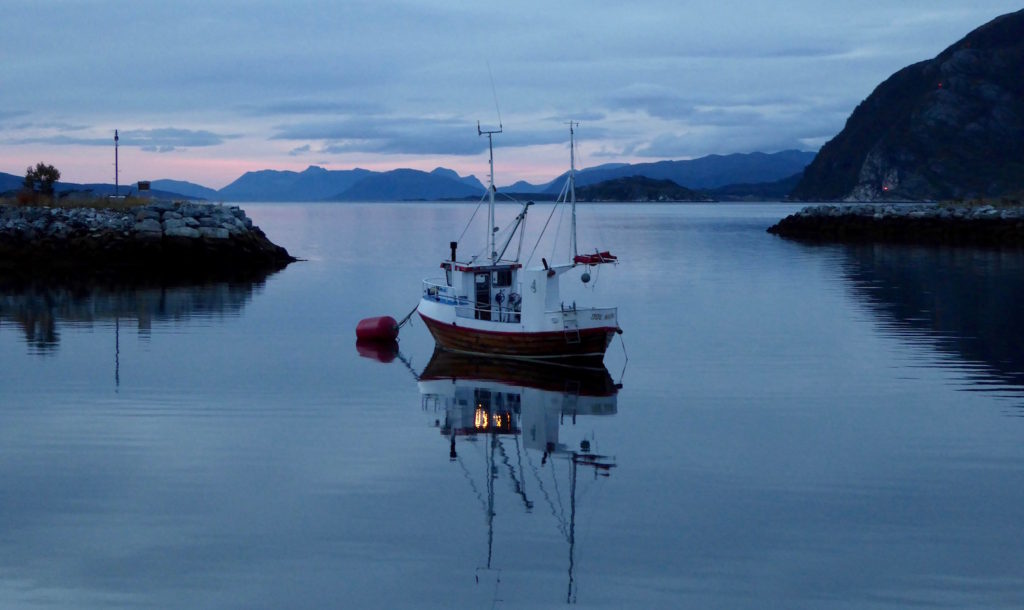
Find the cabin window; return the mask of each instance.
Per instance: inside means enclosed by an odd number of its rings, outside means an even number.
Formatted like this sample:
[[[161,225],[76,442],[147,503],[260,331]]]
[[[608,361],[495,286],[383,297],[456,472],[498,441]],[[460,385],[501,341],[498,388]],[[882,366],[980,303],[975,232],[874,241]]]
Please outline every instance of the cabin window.
[[[506,287],[511,286],[512,280],[512,273],[510,269],[504,269],[500,270],[492,271],[492,285],[496,287]]]
[[[446,282],[447,286],[452,286],[452,271],[450,267],[446,267],[445,270]]]

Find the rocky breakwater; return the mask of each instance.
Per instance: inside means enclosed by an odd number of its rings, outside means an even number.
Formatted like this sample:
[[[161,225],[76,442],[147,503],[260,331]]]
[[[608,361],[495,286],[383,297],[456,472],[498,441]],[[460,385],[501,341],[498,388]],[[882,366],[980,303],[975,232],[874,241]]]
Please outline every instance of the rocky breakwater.
[[[295,260],[285,249],[272,243],[239,207],[189,202],[155,202],[145,206],[124,209],[0,206],[0,272],[29,277],[112,277],[130,279],[192,279],[249,277],[279,270]]]
[[[856,205],[824,205],[807,207],[769,227],[767,231],[784,237],[814,241],[849,242],[867,242],[871,241],[901,243],[959,245],[998,247],[1024,247],[1024,207],[967,206],[870,204]]]

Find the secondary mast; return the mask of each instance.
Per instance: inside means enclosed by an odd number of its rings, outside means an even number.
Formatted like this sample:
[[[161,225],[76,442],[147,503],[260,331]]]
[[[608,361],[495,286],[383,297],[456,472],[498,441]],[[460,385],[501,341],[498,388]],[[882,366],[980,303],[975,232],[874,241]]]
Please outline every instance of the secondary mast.
[[[502,133],[502,126],[499,122],[499,130],[482,130],[478,120],[478,135],[485,135],[488,137],[489,153],[489,169],[490,167],[488,194],[489,196],[488,219],[488,233],[487,242],[489,245],[489,257],[492,263],[496,263],[498,257],[495,245],[495,235],[499,228],[495,226],[495,193],[493,147],[493,135]]]
[[[571,247],[573,260],[578,256],[577,246],[576,213],[575,178],[574,130],[574,127],[579,125],[579,122],[569,121],[570,133],[570,157],[569,190],[571,205],[571,239],[570,243]]]

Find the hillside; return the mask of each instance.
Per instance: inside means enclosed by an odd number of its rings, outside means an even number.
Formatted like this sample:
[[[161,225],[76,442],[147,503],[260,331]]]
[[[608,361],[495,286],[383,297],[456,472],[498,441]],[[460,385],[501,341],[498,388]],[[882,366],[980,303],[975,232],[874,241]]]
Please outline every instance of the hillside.
[[[786,199],[802,178],[803,173],[801,172],[777,181],[761,183],[747,183],[733,184],[709,190],[706,193],[720,201],[778,201]]]
[[[474,186],[465,182],[452,171],[450,175],[446,171],[430,173],[409,169],[397,169],[386,172],[371,174],[344,191],[336,194],[330,199],[350,201],[390,201],[456,199],[481,196],[486,190],[482,185]]]
[[[577,188],[577,200],[587,202],[667,202],[714,201],[714,199],[706,194],[683,187],[669,180],[658,180],[642,176],[625,177]]]
[[[0,193],[10,191],[17,190],[21,188],[24,180],[24,176],[18,176],[6,173],[0,172]]]
[[[932,59],[903,68],[877,87],[852,113],[842,131],[825,145],[808,168],[790,198],[801,200],[933,200],[1016,195],[1024,191],[1024,78],[1024,10],[999,17],[975,30]]]
[[[215,201],[221,199],[218,191],[191,182],[167,179],[151,180],[151,189],[166,192],[177,193],[188,198]]]
[[[351,187],[359,181],[375,172],[358,168],[350,170],[329,170],[316,166],[309,166],[306,170],[299,172],[280,170],[264,170],[247,172],[233,182],[218,191],[219,196],[227,201],[322,201],[333,197]]]
[[[693,160],[663,161],[648,163],[607,166],[585,169],[577,172],[577,187],[631,176],[643,176],[658,180],[668,180],[691,189],[704,190],[740,183],[759,183],[776,181],[800,172],[815,158],[815,152],[789,150],[775,153],[739,153],[727,155],[710,155]],[[565,173],[543,187],[544,192],[559,192],[566,178]]]

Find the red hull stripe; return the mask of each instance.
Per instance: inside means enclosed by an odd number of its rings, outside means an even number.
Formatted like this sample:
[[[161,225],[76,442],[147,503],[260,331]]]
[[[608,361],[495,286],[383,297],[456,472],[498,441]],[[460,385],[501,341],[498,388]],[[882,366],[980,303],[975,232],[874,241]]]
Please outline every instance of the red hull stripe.
[[[485,331],[445,324],[421,314],[421,317],[438,344],[447,349],[465,352],[536,358],[574,358],[603,356],[615,333],[615,327],[580,329],[577,336],[575,332],[566,333],[561,331],[530,333]]]

